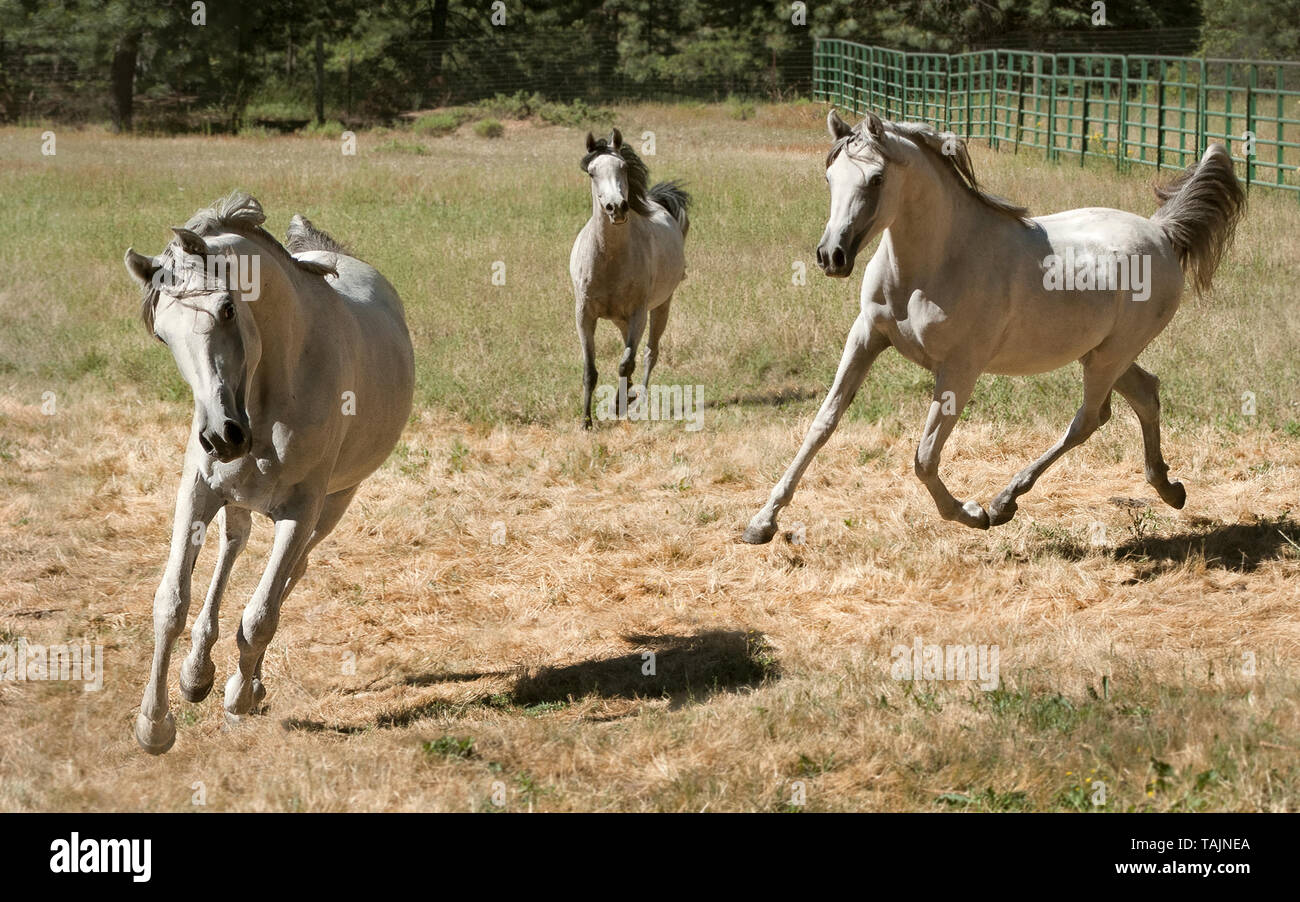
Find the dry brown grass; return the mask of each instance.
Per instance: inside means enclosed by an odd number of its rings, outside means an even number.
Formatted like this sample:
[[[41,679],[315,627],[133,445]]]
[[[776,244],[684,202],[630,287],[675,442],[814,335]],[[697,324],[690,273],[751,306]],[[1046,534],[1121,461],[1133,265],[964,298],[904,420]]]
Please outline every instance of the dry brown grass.
[[[364,136],[365,154],[345,160],[327,139],[119,139],[91,130],[61,134],[57,161],[39,159],[35,129],[0,129],[0,190],[28,201],[0,209],[0,644],[92,639],[106,646],[106,687],[96,694],[65,683],[0,683],[0,809],[188,809],[198,780],[212,810],[487,809],[498,781],[512,810],[783,810],[802,781],[809,809],[1089,809],[1094,779],[1107,784],[1107,810],[1300,808],[1296,587],[1300,557],[1294,237],[1300,218],[1294,198],[1258,193],[1212,296],[1190,302],[1142,359],[1165,380],[1166,456],[1190,490],[1185,511],[1164,509],[1142,480],[1136,421],[1121,403],[1111,424],[1052,468],[1009,525],[984,534],[941,522],[910,466],[929,388],[925,372],[883,356],[847,420],[813,465],[782,525],[806,524],[806,543],[748,547],[735,540],[796,448],[833,369],[856,304],[856,286],[821,278],[791,289],[790,261],[810,258],[826,209],[817,169],[826,144],[818,105],[763,107],[746,123],[709,108],[648,106],[619,111],[626,135],[658,130],[656,177],[686,176],[700,201],[690,240],[690,277],[674,310],[659,380],[706,385],[711,406],[701,433],[662,423],[577,428],[577,352],[563,262],[585,210],[576,130],[522,127],[500,139]],[[156,251],[168,225],[235,185],[257,193],[280,225],[298,208],[376,261],[406,298],[421,376],[416,416],[395,456],[367,484],[289,602],[267,659],[268,715],[227,733],[218,696],[189,706],[172,687],[180,739],[160,760],[139,753],[130,734],[152,648],[150,602],[164,559],[189,402],[164,352],[141,334],[120,259],[126,242]],[[1054,441],[1078,402],[1077,371],[1029,380],[986,379],[946,451],[944,475],[957,494],[987,502],[1019,467]],[[986,184],[1042,211],[1099,203],[1150,212],[1149,172],[1119,177],[1107,166],[1057,166],[973,148]],[[999,645],[1001,689],[891,680],[891,647],[923,642]],[[264,564],[270,529],[261,523],[228,591],[216,659],[222,681],[234,666],[233,628]],[[510,260],[510,293],[491,293],[486,266],[499,257]],[[46,253],[73,240],[81,271],[67,279],[67,257]],[[612,331],[601,333],[602,376],[613,363]],[[1242,390],[1258,393],[1258,417],[1240,414]],[[212,549],[201,556],[194,594],[205,590]],[[39,412],[43,390],[58,394],[58,416]],[[641,675],[645,651],[656,653],[657,676]]]
[[[1079,775],[1107,781],[1111,808],[1296,808],[1296,584],[1300,527],[1285,512],[1300,509],[1295,447],[1204,432],[1171,434],[1168,452],[1192,492],[1186,512],[1118,506],[1112,498],[1154,499],[1142,484],[1135,422],[1123,415],[1055,469],[1008,527],[982,534],[941,522],[910,470],[911,438],[849,423],[819,458],[783,525],[806,522],[806,544],[738,545],[735,538],[799,436],[799,426],[754,424],[745,433],[620,424],[587,435],[574,428],[478,427],[423,414],[407,433],[408,449],[372,479],[291,600],[267,659],[270,711],[251,725],[226,732],[218,694],[195,706],[172,695],[181,729],[176,749],[159,760],[138,752],[129,732],[152,646],[149,606],[170,525],[170,498],[185,428],[169,406],[131,397],[46,418],[34,407],[5,402],[12,459],[0,505],[0,622],[9,636],[44,642],[91,636],[106,646],[106,687],[97,694],[64,684],[0,684],[0,807],[7,809],[188,809],[198,780],[212,809],[488,809],[494,781],[507,786],[508,807],[570,810],[765,810],[786,807],[794,780],[806,783],[809,809],[1079,807]],[[923,641],[999,644],[1003,689],[989,695],[963,683],[914,686],[889,679],[891,646]],[[987,499],[1048,432],[962,424],[950,446],[951,483]],[[239,566],[224,609],[217,659],[222,680],[235,660],[230,635],[266,554],[269,528],[262,526]],[[640,675],[644,650],[657,652],[658,677]],[[202,556],[195,587],[205,585],[213,553]],[[1254,652],[1258,673],[1242,675],[1242,652]],[[1093,546],[1094,522],[1106,524],[1108,543]],[[506,544],[491,543],[493,523],[505,523]],[[452,742],[441,737],[474,740],[466,756]]]

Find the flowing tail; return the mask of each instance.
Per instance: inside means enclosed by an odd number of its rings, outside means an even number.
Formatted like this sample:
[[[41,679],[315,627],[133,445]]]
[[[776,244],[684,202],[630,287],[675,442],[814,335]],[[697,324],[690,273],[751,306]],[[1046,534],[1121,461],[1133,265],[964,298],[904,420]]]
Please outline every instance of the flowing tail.
[[[669,181],[654,185],[648,192],[650,198],[665,208],[678,223],[684,238],[689,229],[688,209],[691,203],[691,198],[678,181]]]
[[[1235,228],[1245,209],[1245,194],[1235,174],[1231,157],[1225,145],[1216,143],[1209,146],[1199,162],[1169,184],[1155,189],[1162,205],[1151,219],[1160,225],[1176,250],[1185,273],[1191,274],[1198,294],[1207,291],[1224,253],[1231,244]]]

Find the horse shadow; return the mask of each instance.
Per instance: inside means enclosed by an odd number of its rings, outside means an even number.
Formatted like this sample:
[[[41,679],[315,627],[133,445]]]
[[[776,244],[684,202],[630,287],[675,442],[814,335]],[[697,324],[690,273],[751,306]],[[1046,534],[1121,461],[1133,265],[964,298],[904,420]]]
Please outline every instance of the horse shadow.
[[[717,409],[729,407],[764,406],[777,407],[821,397],[825,394],[825,389],[807,388],[784,388],[766,392],[738,393],[716,401],[706,400],[700,405],[706,409],[712,408]]]
[[[1117,561],[1136,564],[1137,569],[1131,582],[1141,582],[1178,569],[1191,560],[1203,560],[1208,568],[1250,574],[1266,562],[1300,555],[1300,524],[1285,513],[1250,524],[1217,524],[1195,528],[1168,535],[1137,535],[1103,553]],[[1059,555],[1071,560],[1079,560],[1097,553],[1097,549],[1074,541],[1053,540],[1050,544]]]
[[[487,692],[462,702],[431,700],[382,712],[367,724],[335,724],[303,719],[284,720],[286,730],[353,734],[376,728],[401,728],[427,717],[463,715],[476,708],[487,707],[527,713],[588,699],[611,701],[668,700],[670,710],[698,703],[720,693],[741,691],[781,677],[780,667],[764,634],[738,630],[709,630],[687,635],[624,634],[620,638],[634,649],[628,653],[595,657],[570,664],[522,668],[513,671],[437,672],[403,676],[396,685],[423,687],[493,678],[510,680],[510,688],[503,692]]]

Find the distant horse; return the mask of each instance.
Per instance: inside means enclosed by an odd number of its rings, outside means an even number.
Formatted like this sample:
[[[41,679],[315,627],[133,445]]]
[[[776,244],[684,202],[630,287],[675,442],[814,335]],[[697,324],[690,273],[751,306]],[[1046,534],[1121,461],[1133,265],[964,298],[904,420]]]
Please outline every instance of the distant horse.
[[[1168,505],[1181,509],[1187,496],[1181,483],[1169,481],[1160,448],[1158,379],[1133,361],[1176,314],[1187,270],[1199,291],[1206,290],[1244,209],[1244,196],[1225,147],[1211,144],[1198,164],[1156,194],[1164,204],[1150,219],[1113,209],[1086,208],[1030,219],[1023,209],[980,190],[964,142],[923,124],[885,122],[872,114],[852,129],[832,110],[826,121],[833,143],[825,164],[831,196],[830,217],[817,251],[818,264],[828,276],[848,277],[859,250],[883,232],[880,245],[867,266],[861,292],[861,311],[852,327],[833,384],[795,458],[743,534],[746,543],[766,543],[776,533],[778,512],[791,500],[800,477],[840,420],[877,356],[888,346],[935,374],[933,399],[915,459],[915,472],[931,494],[942,517],[979,529],[1008,522],[1017,510],[1017,501],[1056,459],[1085,440],[1109,418],[1111,391],[1118,391],[1136,411],[1144,438],[1146,479]],[[1083,402],[1064,436],[1041,457],[1019,472],[986,511],[976,501],[957,501],[939,478],[940,453],[982,372],[1024,376],[1054,370],[1074,360],[1083,364]]]
[[[193,629],[193,644],[179,674],[182,695],[193,703],[206,697],[215,682],[211,650],[217,638],[219,606],[233,563],[248,541],[253,510],[275,521],[274,545],[264,574],[244,612],[238,632],[239,666],[225,686],[224,708],[234,720],[256,708],[264,696],[262,660],[277,627],[281,604],[305,571],[309,553],[337,525],[362,480],[384,463],[409,418],[413,391],[413,352],[399,295],[383,276],[296,215],[289,228],[287,249],[262,228],[265,217],[258,201],[240,192],[193,217],[161,255],[151,258],[127,249],[125,266],[144,288],[142,318],[153,335],[166,344],[194,396],[194,412],[177,499],[169,558],[154,600],[155,647],[150,678],[135,727],[137,742],[151,754],[167,752],[176,738],[166,687],[171,653],[189,612],[191,575],[208,523],[221,511],[221,542],[211,587]],[[245,283],[230,276],[234,270],[255,275]]]
[[[570,272],[575,291],[577,328],[584,359],[584,428],[592,428],[591,401],[597,378],[594,337],[597,318],[612,319],[623,335],[624,349],[619,366],[620,398],[628,397],[627,385],[635,367],[636,350],[648,320],[649,333],[645,355],[643,388],[648,396],[649,377],[657,359],[660,339],[666,326],[673,293],[685,275],[684,239],[689,227],[687,214],[691,199],[677,182],[660,183],[647,190],[648,168],[614,128],[609,139],[586,138],[587,151],[579,165],[591,178],[592,215],[578,236],[571,253]]]

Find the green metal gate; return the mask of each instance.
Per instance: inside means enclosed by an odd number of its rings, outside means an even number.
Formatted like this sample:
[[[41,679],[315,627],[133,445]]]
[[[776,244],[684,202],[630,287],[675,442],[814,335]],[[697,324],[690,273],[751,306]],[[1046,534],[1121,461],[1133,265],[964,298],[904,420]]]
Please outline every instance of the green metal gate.
[[[1110,158],[1121,168],[1134,164],[1182,168],[1197,159],[1209,141],[1226,140],[1248,183],[1300,192],[1300,62],[992,50],[959,54],[909,53],[834,39],[818,39],[814,49],[814,96],[858,114],[870,110],[888,119],[922,121],[1017,153],[1021,147],[1039,149],[1052,160]]]

